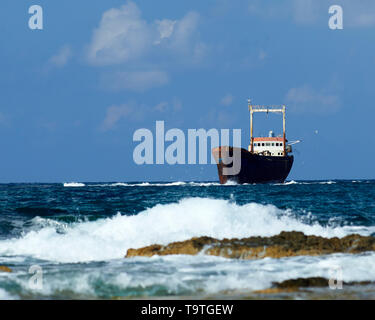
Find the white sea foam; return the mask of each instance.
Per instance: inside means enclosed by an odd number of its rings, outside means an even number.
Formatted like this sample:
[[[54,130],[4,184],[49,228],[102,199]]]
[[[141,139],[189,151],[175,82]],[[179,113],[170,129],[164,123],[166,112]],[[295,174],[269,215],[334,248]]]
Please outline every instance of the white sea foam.
[[[296,181],[292,180],[290,181],[288,181],[282,184],[287,185],[298,184]]]
[[[70,182],[69,183],[65,183],[63,184],[65,188],[66,187],[84,187],[85,185],[84,183]]]
[[[318,184],[334,184],[337,182],[333,181],[321,181],[323,182],[318,182]]]
[[[28,255],[37,258],[60,262],[74,262],[104,260],[124,257],[128,248],[136,248],[156,243],[165,244],[175,241],[179,241],[201,236],[208,236],[220,239],[225,238],[239,238],[253,236],[270,236],[278,234],[282,231],[301,231],[308,235],[319,235],[327,237],[342,237],[350,233],[371,234],[374,228],[362,227],[324,227],[318,224],[309,225],[292,217],[290,210],[281,210],[274,206],[251,203],[244,205],[238,205],[226,200],[202,198],[186,198],[177,203],[163,205],[159,204],[136,215],[128,216],[119,214],[113,217],[89,222],[83,222],[67,224],[58,222],[52,223],[44,223],[44,218],[38,218],[37,222],[41,223],[41,228],[30,231],[18,239],[0,240],[0,255]]]
[[[0,300],[12,300],[16,299],[16,297],[12,295],[11,295],[6,291],[4,289],[0,288]]]
[[[129,187],[150,187],[159,186],[163,187],[167,186],[222,186],[219,182],[189,182],[177,181],[175,182],[165,182],[161,183],[153,182],[131,183],[126,183],[120,182],[108,184],[98,184],[88,185],[90,186],[94,186],[99,187],[97,186],[108,187],[116,187],[120,186]],[[227,185],[236,185],[235,183],[229,182],[227,184],[223,185],[224,186]]]
[[[159,186],[163,187],[168,186],[221,186],[234,186],[238,184],[234,181],[229,181],[225,184],[221,184],[218,182],[192,182],[177,181],[173,182],[147,182],[133,183],[121,182],[111,183],[91,184],[87,184],[74,182],[64,183],[64,187],[117,187],[152,187]],[[336,184],[336,181],[329,180],[327,181],[298,181],[292,180],[281,183],[275,183],[272,185],[281,185],[285,186],[292,185],[297,185],[326,184]],[[352,180],[352,183],[358,183],[363,181]],[[247,183],[241,185],[241,186],[248,185]]]
[[[336,268],[342,268],[342,280],[346,282],[357,281],[375,281],[375,252],[357,255],[349,254],[335,254],[319,256],[301,256],[277,259],[266,258],[255,260],[228,259],[211,256],[190,256],[186,255],[145,258],[141,257],[125,259],[112,260],[99,267],[93,267],[82,265],[77,269],[71,269],[71,265],[57,265],[55,271],[46,271],[43,276],[43,288],[33,293],[47,296],[58,295],[65,291],[91,298],[98,295],[98,282],[102,283],[101,287],[108,292],[121,292],[131,294],[138,291],[143,295],[155,294],[155,288],[163,287],[170,295],[199,294],[201,297],[224,293],[229,294],[244,293],[248,294],[252,291],[264,289],[271,287],[273,282],[280,282],[290,279],[312,277],[323,277],[328,279],[335,275]],[[28,278],[22,277],[14,279],[24,291],[29,292]],[[7,293],[3,291],[3,297],[11,298]],[[0,288],[0,298],[2,293]],[[298,292],[294,295],[298,296]]]
[[[217,182],[190,182],[189,185],[192,186],[208,187],[213,186],[227,186],[232,185],[228,183],[223,185]]]
[[[330,181],[313,181],[309,182],[305,181],[298,181],[293,180],[282,183],[276,183],[273,185],[303,185],[320,184],[334,184],[337,182],[333,181],[329,180]]]

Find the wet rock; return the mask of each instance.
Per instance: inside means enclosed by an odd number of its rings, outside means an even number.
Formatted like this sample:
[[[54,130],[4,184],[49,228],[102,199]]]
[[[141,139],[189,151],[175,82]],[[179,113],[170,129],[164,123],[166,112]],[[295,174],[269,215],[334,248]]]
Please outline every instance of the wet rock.
[[[307,236],[300,232],[291,231],[293,232],[282,232],[278,235],[270,237],[252,237],[240,239],[226,239],[220,240],[208,237],[193,238],[189,240],[171,243],[164,246],[156,244],[138,249],[129,249],[125,257],[144,256],[182,254],[194,255],[201,253],[229,258],[242,259],[255,259],[267,257],[278,258],[302,255],[319,255],[335,253],[358,253],[368,251],[375,251],[375,237],[363,236],[356,234],[349,235],[343,238],[326,238],[318,236]]]
[[[310,287],[325,287],[329,285],[329,280],[325,278],[321,277],[311,277],[309,278],[301,278],[285,280],[285,281],[278,283],[279,282],[275,283],[274,284],[275,287],[280,289],[293,288],[298,288],[305,287],[303,288]]]
[[[258,290],[253,293],[261,294],[273,294],[298,291],[300,288],[319,287],[325,287],[329,286],[329,280],[325,278],[321,277],[312,277],[308,278],[303,278],[291,279],[280,282],[274,282],[272,288],[268,288],[263,290]]]
[[[4,266],[0,266],[0,272],[8,272],[9,273],[13,271],[8,267]]]
[[[201,237],[199,238],[193,238],[189,240],[180,242],[174,242],[166,246],[157,245],[157,244],[137,249],[128,249],[126,257],[141,256],[166,255],[179,254],[183,254],[194,255],[199,253],[205,246],[209,246],[213,244],[218,243],[218,240],[208,237]]]
[[[292,292],[298,291],[302,289],[315,288],[329,288],[329,279],[321,277],[311,277],[307,278],[301,278],[291,279],[280,282],[274,282],[272,287],[267,289],[254,291],[254,293],[261,294],[272,294]],[[364,286],[374,284],[370,281],[363,281],[359,282],[355,281],[356,282],[343,282],[343,286]]]

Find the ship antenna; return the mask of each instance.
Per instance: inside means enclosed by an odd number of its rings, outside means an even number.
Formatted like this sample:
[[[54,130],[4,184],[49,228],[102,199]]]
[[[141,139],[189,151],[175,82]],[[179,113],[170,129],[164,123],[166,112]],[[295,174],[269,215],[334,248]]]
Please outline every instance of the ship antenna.
[[[251,100],[252,99],[248,98],[248,106],[250,113],[250,150],[249,150],[252,154],[253,152],[253,139],[254,141],[253,134],[253,110],[251,104]]]

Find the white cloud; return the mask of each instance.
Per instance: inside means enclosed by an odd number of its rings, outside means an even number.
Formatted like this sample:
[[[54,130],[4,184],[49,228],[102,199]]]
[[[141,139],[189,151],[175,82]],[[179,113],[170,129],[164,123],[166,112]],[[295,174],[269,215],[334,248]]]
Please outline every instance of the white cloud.
[[[168,83],[169,79],[167,73],[163,71],[155,70],[149,71],[127,71],[121,72],[121,71],[105,75],[103,79],[104,85],[108,88],[114,90],[126,90],[142,92],[149,89],[162,86]]]
[[[288,106],[290,110],[294,112],[307,113],[323,114],[328,113],[333,113],[338,111],[341,106],[339,96],[334,94],[328,93],[324,90],[319,91],[315,90],[309,85],[303,85],[303,86],[292,88],[287,92],[285,99]]]
[[[107,110],[105,118],[101,126],[102,131],[107,131],[114,128],[117,123],[123,118],[125,118],[129,116],[133,111],[134,110],[132,106],[127,104],[123,104],[125,105],[113,106],[109,107]]]
[[[106,113],[104,119],[100,125],[99,129],[105,132],[116,128],[116,127],[121,120],[135,121],[139,122],[144,120],[145,115],[152,113],[156,116],[156,113],[166,113],[166,115],[175,115],[175,113],[181,110],[182,106],[182,101],[175,97],[168,101],[163,101],[154,106],[148,106],[144,104],[138,104],[134,102],[128,102],[123,104],[110,106],[106,109]]]
[[[172,34],[174,30],[175,25],[177,21],[173,21],[168,19],[163,19],[165,20],[156,20],[157,29],[159,33],[159,38],[153,43],[158,44],[160,44],[163,39],[171,37]]]
[[[234,98],[232,94],[228,94],[226,95],[221,99],[220,104],[224,106],[230,106],[233,102]]]
[[[208,46],[199,39],[198,27],[200,18],[199,14],[195,12],[188,12],[181,20],[177,20],[173,26],[173,31],[167,39],[164,42],[166,53],[178,59],[183,59],[185,62],[194,63],[200,62],[206,55],[208,51]],[[162,46],[163,48],[163,41]]]
[[[72,50],[70,46],[68,45],[66,45],[61,48],[60,49],[57,54],[51,57],[48,62],[49,62],[50,65],[53,65],[57,67],[62,67],[66,65],[73,54],[72,55]]]
[[[182,108],[182,103],[177,97],[173,98],[171,102],[168,102],[164,101],[158,104],[154,107],[154,110],[160,112],[177,112],[181,110]]]
[[[105,12],[102,17],[98,28],[94,30],[91,42],[88,47],[87,57],[89,62],[94,65],[109,65],[123,63],[136,60],[141,61],[149,54],[155,56],[162,54],[190,56],[195,53],[194,58],[198,55],[202,57],[202,51],[203,45],[197,38],[197,30],[199,15],[194,12],[187,13],[182,19],[178,20],[160,19],[153,22],[148,22],[142,18],[140,10],[134,2],[129,1],[119,8],[113,8]]]
[[[149,28],[146,21],[141,18],[141,13],[137,6],[133,2],[129,2],[118,9],[114,8],[104,12],[98,28],[94,32],[91,43],[88,50],[88,59],[93,64],[103,65],[114,64],[128,61],[135,58],[139,58],[146,50],[150,45],[151,36]]]
[[[171,44],[174,49],[181,51],[181,50],[186,51],[188,46],[191,46],[190,40],[191,40],[193,35],[197,28],[198,24],[199,15],[195,12],[190,12],[175,24],[174,29],[170,36],[171,40]]]
[[[201,61],[205,56],[208,50],[208,46],[199,40],[198,25],[200,16],[195,12],[189,12],[180,19],[159,19],[152,21],[147,21],[142,17],[140,9],[134,2],[128,1],[125,5],[105,11],[102,16],[98,27],[94,30],[91,41],[87,46],[86,59],[93,66],[107,66],[120,65],[121,69],[114,71],[107,70],[102,76],[104,87],[116,90],[126,90],[142,92],[151,88],[163,86],[169,82],[169,72],[174,67],[184,64],[194,64]]]

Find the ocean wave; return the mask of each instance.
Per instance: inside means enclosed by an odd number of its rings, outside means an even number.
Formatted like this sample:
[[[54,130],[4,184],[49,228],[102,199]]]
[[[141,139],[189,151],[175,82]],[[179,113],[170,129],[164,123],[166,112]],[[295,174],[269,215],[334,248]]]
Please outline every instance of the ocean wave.
[[[120,186],[129,187],[150,187],[159,186],[163,187],[174,186],[225,186],[236,185],[236,183],[234,182],[228,182],[227,184],[223,185],[217,182],[191,182],[178,181],[174,182],[167,182],[161,183],[157,182],[153,182],[131,183],[124,183],[120,182],[108,184],[94,184],[90,186],[107,187],[116,187]]]
[[[300,184],[294,180],[290,180],[292,181],[288,181],[281,184],[283,185],[287,185]]]
[[[150,182],[132,183],[125,183],[121,182],[106,184],[94,184],[88,186],[103,187],[141,187],[160,186],[176,186],[185,185],[188,183],[184,182],[176,181],[178,182],[154,183]]]
[[[282,210],[272,205],[265,205],[254,203],[238,205],[230,201],[206,198],[186,198],[177,203],[167,204],[159,204],[136,215],[129,216],[118,214],[113,217],[91,221],[77,222],[61,225],[39,218],[35,221],[41,225],[39,229],[29,231],[20,238],[9,239],[0,241],[0,255],[24,255],[46,260],[61,262],[72,262],[99,261],[124,257],[128,248],[137,248],[157,243],[162,244],[189,239],[193,237],[208,236],[220,239],[227,238],[240,238],[252,236],[270,236],[278,234],[282,231],[300,231],[308,235],[318,235],[326,237],[342,237],[351,233],[356,233],[368,235],[374,232],[375,228],[367,227],[325,227],[318,224],[308,224],[296,218],[290,210]]]
[[[328,180],[330,181],[313,181],[309,182],[305,181],[300,181],[290,180],[292,181],[287,181],[283,183],[276,183],[272,185],[285,185],[283,186],[290,185],[304,185],[321,184],[328,184],[328,185],[332,184],[336,184],[336,182],[334,181]]]
[[[127,182],[106,183],[90,184],[86,184],[77,182],[73,182],[63,183],[64,187],[152,187],[159,186],[163,187],[174,186],[199,186],[203,187],[218,186],[232,186],[239,185],[234,181],[229,181],[225,184],[221,184],[218,182],[206,182],[184,181],[176,181],[174,182],[133,182],[135,183]],[[322,185],[327,184],[329,185],[338,183],[335,181],[330,180],[324,181],[299,181],[292,180],[281,183],[274,183],[271,185],[281,185],[285,186],[292,185],[309,185],[320,184]],[[351,183],[369,183],[372,181],[356,180],[352,180]],[[249,185],[256,185],[254,184],[249,184],[245,183],[240,186]]]
[[[68,183],[63,183],[63,186],[66,187],[84,187],[85,185],[84,183],[70,182]]]
[[[71,264],[63,265],[52,265],[43,274],[43,288],[30,291],[29,278],[22,276],[15,278],[16,272],[12,278],[22,295],[51,298],[70,299],[88,299],[118,296],[124,297],[169,295],[176,296],[194,296],[198,298],[203,298],[219,296],[237,297],[244,296],[249,297],[252,291],[270,288],[273,282],[280,282],[291,279],[314,277],[322,277],[328,279],[335,275],[339,267],[342,271],[342,280],[346,282],[357,281],[373,281],[375,277],[375,253],[368,253],[360,255],[344,254],[336,254],[320,256],[303,256],[275,259],[266,258],[253,260],[227,259],[211,256],[190,256],[186,255],[112,260],[103,264],[81,264],[79,268],[72,268]],[[0,288],[0,299],[7,299],[18,298]],[[301,297],[302,292],[295,292],[294,297]],[[373,292],[369,292],[368,297],[373,296]],[[360,296],[367,294],[362,291]],[[326,290],[330,291],[327,283]]]
[[[17,297],[14,296],[10,294],[6,291],[4,289],[0,288],[0,300],[13,300],[17,298]]]
[[[229,181],[225,184],[221,184],[218,182],[212,182],[178,181],[173,182],[141,182],[137,183],[123,182],[110,183],[90,184],[78,183],[76,182],[64,183],[64,187],[126,187],[154,187],[158,186],[162,187],[177,186],[195,186],[199,187],[222,186],[235,186],[239,184],[234,181]],[[301,185],[324,184],[335,184],[336,182],[331,180],[325,181],[310,181],[312,182],[304,181],[298,181],[293,180],[280,183],[274,183],[271,185],[281,185],[285,186],[292,185]],[[240,186],[251,185],[256,185],[252,184],[245,183]],[[352,181],[352,183],[360,181]]]

